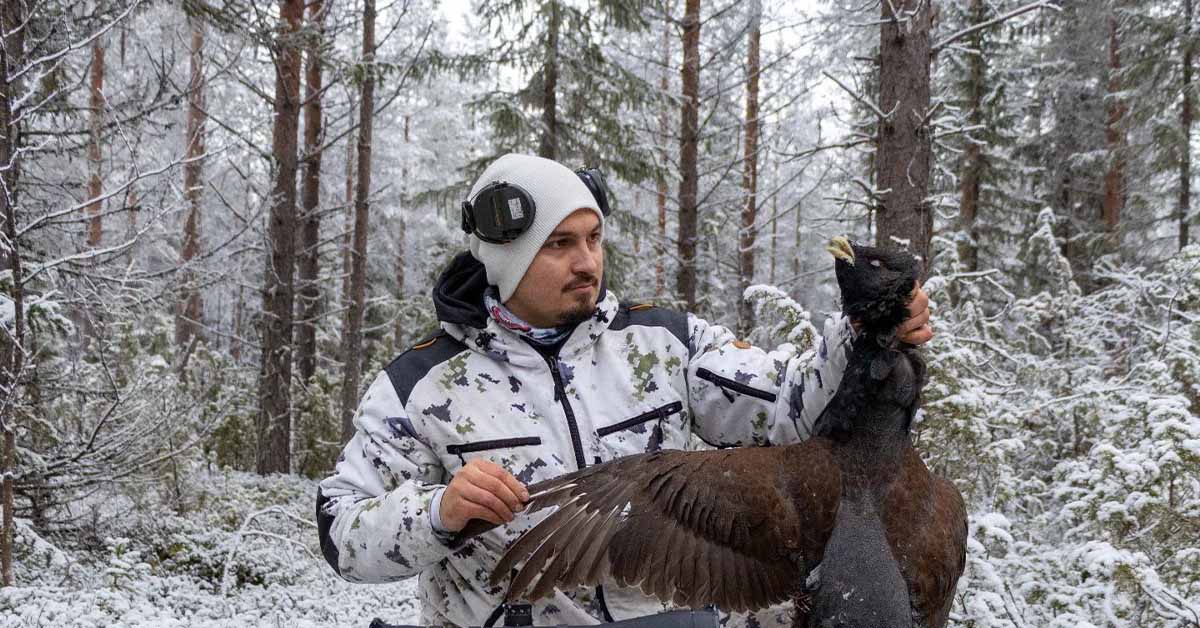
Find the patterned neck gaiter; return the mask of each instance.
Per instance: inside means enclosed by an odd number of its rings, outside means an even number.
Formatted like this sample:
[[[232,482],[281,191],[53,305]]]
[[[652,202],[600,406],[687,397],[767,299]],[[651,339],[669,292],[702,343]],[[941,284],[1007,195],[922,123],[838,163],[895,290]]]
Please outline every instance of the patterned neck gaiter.
[[[553,345],[569,335],[574,328],[572,325],[548,328],[538,328],[527,323],[511,311],[499,301],[497,288],[490,285],[484,293],[484,305],[490,316],[501,326],[527,338],[540,345],[546,346]]]

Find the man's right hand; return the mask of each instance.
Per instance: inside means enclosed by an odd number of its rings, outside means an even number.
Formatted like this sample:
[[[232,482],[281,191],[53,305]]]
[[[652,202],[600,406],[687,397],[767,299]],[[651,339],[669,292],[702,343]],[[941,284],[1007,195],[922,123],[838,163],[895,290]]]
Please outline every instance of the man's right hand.
[[[448,532],[457,532],[463,529],[470,519],[481,519],[500,526],[513,520],[514,514],[524,509],[524,505],[529,499],[529,493],[517,479],[503,468],[488,460],[474,459],[469,462],[454,475],[442,494],[438,512],[443,526]]]

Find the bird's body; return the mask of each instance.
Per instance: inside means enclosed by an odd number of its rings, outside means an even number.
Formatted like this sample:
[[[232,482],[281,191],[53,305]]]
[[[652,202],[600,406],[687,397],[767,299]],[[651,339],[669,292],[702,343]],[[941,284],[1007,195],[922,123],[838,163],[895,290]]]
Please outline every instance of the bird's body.
[[[556,505],[558,509],[514,543],[492,573],[494,582],[506,581],[517,562],[525,561],[509,585],[510,597],[540,598],[556,586],[601,583],[606,577],[684,607],[714,604],[731,611],[759,609],[791,598],[796,603],[795,628],[937,628],[945,625],[956,584],[965,564],[966,518],[964,503],[952,484],[930,473],[912,446],[909,430],[925,376],[924,362],[913,348],[898,345],[895,332],[916,274],[910,257],[843,243],[837,273],[848,311],[859,310],[862,327],[838,391],[816,424],[816,436],[796,445],[692,452],[668,451],[629,456],[530,486],[529,512]]]

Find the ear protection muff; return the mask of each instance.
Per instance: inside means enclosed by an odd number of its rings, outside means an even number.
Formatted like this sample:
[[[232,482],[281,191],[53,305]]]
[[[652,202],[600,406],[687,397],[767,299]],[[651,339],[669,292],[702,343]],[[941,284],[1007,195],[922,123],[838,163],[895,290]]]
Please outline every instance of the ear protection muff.
[[[502,244],[513,241],[529,228],[533,223],[536,212],[536,205],[531,195],[519,186],[502,181],[495,181],[484,186],[473,199],[462,202],[462,229],[469,234],[473,233],[482,241],[497,244]]]
[[[461,227],[465,233],[475,235],[482,241],[495,244],[504,244],[513,241],[532,226],[536,212],[536,205],[531,195],[521,187],[504,181],[495,181],[486,185],[472,198],[461,202]],[[606,218],[610,213],[609,192],[603,172],[595,168],[585,168],[574,171],[595,199],[598,208]]]
[[[608,202],[609,194],[609,190],[603,173],[598,168],[583,168],[576,171],[576,173],[591,193],[597,203],[597,207],[601,212],[603,216],[607,217],[610,212],[610,207]]]

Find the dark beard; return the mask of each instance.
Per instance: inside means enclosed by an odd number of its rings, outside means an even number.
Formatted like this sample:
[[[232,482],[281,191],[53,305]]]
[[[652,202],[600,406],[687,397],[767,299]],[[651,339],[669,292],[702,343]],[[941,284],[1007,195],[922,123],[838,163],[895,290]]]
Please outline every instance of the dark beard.
[[[585,305],[574,306],[563,312],[560,316],[556,327],[564,327],[569,326],[573,327],[585,321],[592,316],[595,310],[595,304]]]

